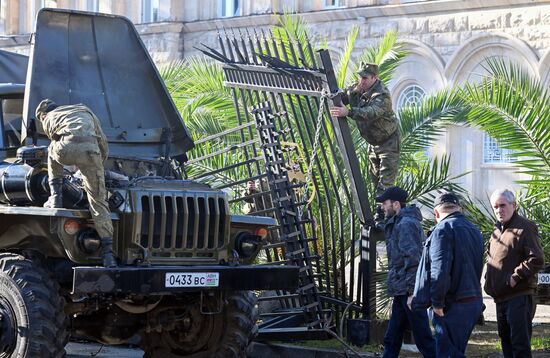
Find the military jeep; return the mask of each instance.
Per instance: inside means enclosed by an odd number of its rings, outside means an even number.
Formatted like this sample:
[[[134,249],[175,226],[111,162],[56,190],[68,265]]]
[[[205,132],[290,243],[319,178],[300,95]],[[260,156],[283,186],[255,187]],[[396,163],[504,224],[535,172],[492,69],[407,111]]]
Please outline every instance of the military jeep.
[[[143,348],[146,357],[242,357],[257,331],[257,310],[252,290],[293,289],[298,285],[298,267],[252,265],[273,218],[231,215],[227,194],[206,185],[182,179],[181,169],[193,142],[152,61],[131,22],[123,17],[44,8],[38,14],[25,85],[0,84],[1,111],[0,130],[0,347],[1,357],[62,357],[70,336],[110,344],[136,344]],[[51,98],[59,104],[85,103],[99,117],[109,142],[109,157],[105,164],[106,181],[114,228],[114,249],[119,267],[107,268],[101,266],[100,246],[75,167],[66,169],[64,184],[64,209],[42,208],[49,194],[47,175],[47,140],[39,124],[33,121],[35,107],[42,98]]]

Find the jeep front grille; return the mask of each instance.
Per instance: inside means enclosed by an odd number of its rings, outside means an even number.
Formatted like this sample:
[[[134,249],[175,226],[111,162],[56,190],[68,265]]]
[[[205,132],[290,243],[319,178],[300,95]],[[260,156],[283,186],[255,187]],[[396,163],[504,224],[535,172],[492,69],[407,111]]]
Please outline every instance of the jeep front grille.
[[[229,217],[226,197],[222,194],[197,194],[188,196],[183,193],[162,194],[158,193],[142,193],[139,202],[141,214],[141,224],[139,236],[139,244],[148,250],[152,256],[163,257],[190,257],[215,258],[217,250],[223,247],[228,239]]]

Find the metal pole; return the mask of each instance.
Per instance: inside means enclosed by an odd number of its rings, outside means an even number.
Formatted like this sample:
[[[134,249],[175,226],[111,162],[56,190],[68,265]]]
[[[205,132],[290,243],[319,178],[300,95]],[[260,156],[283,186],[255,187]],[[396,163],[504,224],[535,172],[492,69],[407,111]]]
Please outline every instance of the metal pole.
[[[369,320],[375,316],[374,307],[370,303],[375,297],[375,291],[373,285],[371,285],[371,279],[374,268],[376,253],[376,243],[370,229],[374,223],[372,213],[369,204],[369,199],[364,180],[362,174],[348,123],[346,118],[332,118],[334,126],[336,140],[341,152],[344,165],[349,177],[352,194],[359,219],[362,223],[360,253],[360,270],[362,271],[363,309],[363,315],[365,319]],[[338,94],[339,88],[328,50],[319,50],[318,53],[323,70],[326,76],[328,86],[330,93],[336,95],[332,98],[334,105],[338,106],[342,104],[341,96]],[[369,324],[371,328],[373,324]]]

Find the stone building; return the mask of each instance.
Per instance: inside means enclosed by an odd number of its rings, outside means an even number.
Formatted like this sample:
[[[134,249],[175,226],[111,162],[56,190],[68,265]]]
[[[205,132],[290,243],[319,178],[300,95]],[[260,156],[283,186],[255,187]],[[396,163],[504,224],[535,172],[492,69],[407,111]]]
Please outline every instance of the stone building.
[[[306,19],[315,34],[325,39],[336,56],[342,48],[351,25],[359,26],[360,32],[356,46],[357,52],[376,41],[388,30],[398,30],[410,53],[390,84],[395,106],[416,102],[425,94],[466,81],[476,81],[482,73],[483,62],[490,57],[503,57],[519,63],[534,76],[550,86],[550,1],[534,0],[338,0],[87,0],[0,0],[0,48],[21,53],[28,52],[28,41],[37,11],[43,6],[95,11],[123,15],[135,22],[143,40],[158,64],[198,54],[193,47],[200,43],[214,45],[218,28],[267,28],[276,22],[273,12],[282,13],[287,9],[297,12]],[[452,173],[472,172],[460,179],[463,185],[481,200],[496,187],[509,186],[520,176],[513,171],[509,153],[500,149],[493,139],[478,130],[460,126],[449,126],[433,152],[452,154]]]

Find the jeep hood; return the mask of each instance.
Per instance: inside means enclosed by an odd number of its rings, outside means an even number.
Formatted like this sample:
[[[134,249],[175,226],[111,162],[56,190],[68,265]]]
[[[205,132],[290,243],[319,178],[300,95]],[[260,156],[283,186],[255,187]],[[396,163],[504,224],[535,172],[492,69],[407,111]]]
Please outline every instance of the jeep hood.
[[[84,103],[98,116],[109,142],[109,152],[111,156],[133,158],[156,158],[168,154],[172,157],[180,156],[193,147],[193,142],[152,60],[131,21],[124,17],[75,11],[52,9],[42,9],[37,16],[35,34],[29,58],[23,113],[24,123],[35,117],[35,108],[42,99],[49,98],[61,105]],[[43,134],[41,126],[37,123],[38,133]]]

